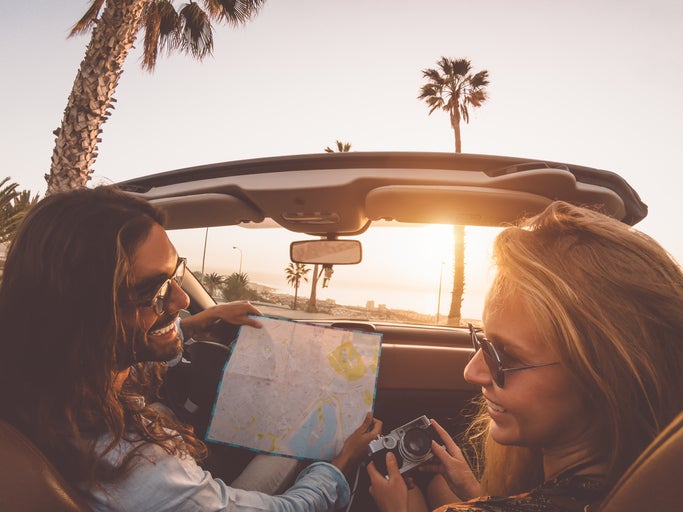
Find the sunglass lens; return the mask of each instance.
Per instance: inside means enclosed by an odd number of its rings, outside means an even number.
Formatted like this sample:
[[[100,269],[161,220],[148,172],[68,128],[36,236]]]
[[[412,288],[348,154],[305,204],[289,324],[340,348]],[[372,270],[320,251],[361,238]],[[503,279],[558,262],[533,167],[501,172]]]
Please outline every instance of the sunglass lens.
[[[154,305],[157,315],[163,314],[168,298],[170,291],[170,281],[167,280],[159,289],[156,294],[154,300]]]
[[[493,379],[499,387],[503,387],[503,381],[504,377],[502,371],[500,371],[498,360],[493,352],[492,347],[487,343],[482,343],[481,346],[485,361]]]

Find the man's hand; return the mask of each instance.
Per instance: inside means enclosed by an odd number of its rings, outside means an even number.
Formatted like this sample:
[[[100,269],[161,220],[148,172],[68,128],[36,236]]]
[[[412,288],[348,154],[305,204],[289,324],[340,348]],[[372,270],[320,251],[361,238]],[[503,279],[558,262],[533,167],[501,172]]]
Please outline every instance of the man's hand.
[[[340,469],[349,481],[353,473],[368,454],[368,446],[371,440],[376,438],[381,432],[382,428],[382,421],[373,418],[372,414],[368,412],[360,427],[353,432],[345,441],[341,451],[331,463]]]
[[[259,328],[263,325],[256,319],[247,315],[261,315],[260,311],[247,301],[234,301],[227,303],[219,304],[201,311],[194,315],[181,319],[180,324],[185,339],[194,338],[203,332],[208,332],[211,326],[221,321],[236,325],[248,325]]]

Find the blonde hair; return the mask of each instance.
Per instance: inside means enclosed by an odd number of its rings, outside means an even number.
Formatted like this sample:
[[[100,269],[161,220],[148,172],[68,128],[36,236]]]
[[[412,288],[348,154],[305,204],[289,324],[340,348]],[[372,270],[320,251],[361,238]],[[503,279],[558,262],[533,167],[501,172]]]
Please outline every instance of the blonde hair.
[[[577,380],[578,389],[589,409],[591,425],[585,441],[595,458],[607,464],[607,481],[612,484],[683,407],[683,273],[680,265],[653,239],[621,222],[593,210],[555,201],[541,213],[501,232],[494,243],[494,258],[498,272],[487,298],[486,304],[513,296],[522,301],[531,321],[558,353],[562,363]],[[478,458],[474,465],[483,468],[480,474],[487,494],[509,495],[528,490],[543,481],[540,455],[526,448],[497,445],[488,435],[489,418],[482,408],[469,433]]]

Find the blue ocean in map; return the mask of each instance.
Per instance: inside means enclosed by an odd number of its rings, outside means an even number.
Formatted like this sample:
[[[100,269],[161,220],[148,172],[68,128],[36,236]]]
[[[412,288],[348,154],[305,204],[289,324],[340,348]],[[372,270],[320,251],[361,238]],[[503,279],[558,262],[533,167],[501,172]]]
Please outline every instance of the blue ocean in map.
[[[337,408],[329,403],[323,403],[320,407],[315,409],[302,425],[297,434],[292,437],[289,444],[294,453],[303,454],[307,457],[318,458],[325,460],[330,460],[336,455],[337,447],[335,441],[335,433],[337,429]]]

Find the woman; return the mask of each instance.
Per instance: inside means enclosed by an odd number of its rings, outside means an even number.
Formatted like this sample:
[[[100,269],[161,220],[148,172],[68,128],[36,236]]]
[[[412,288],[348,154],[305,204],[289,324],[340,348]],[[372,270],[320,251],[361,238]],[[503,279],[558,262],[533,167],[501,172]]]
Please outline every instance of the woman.
[[[591,210],[556,201],[540,214],[500,233],[495,242],[494,257],[498,271],[487,297],[483,317],[484,333],[469,326],[476,353],[463,372],[466,380],[481,387],[481,410],[467,433],[473,451],[472,470],[457,445],[435,421],[446,448],[432,444],[439,463],[422,469],[437,472],[428,489],[429,503],[440,511],[584,510],[586,506],[598,504],[632,462],[683,407],[683,273],[679,264],[651,238],[620,222]],[[370,464],[371,493],[382,511],[426,510],[427,505],[418,488],[409,490],[399,474],[393,457],[387,457],[390,478],[386,479]]]

